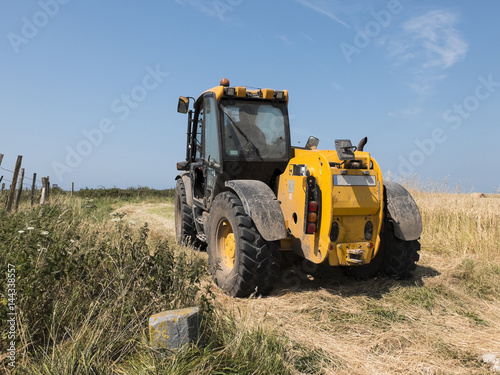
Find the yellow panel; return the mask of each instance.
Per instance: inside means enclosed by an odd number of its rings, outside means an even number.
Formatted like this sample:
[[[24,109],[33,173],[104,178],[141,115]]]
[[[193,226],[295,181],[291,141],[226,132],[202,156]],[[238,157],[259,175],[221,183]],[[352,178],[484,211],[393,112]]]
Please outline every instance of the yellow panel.
[[[321,263],[328,257],[329,233],[331,222],[331,193],[332,183],[330,169],[327,161],[321,152],[302,150],[297,149],[294,158],[291,159],[288,167],[284,174],[280,176],[278,198],[282,203],[282,207],[285,219],[288,223],[288,228],[296,239],[293,243],[299,245],[305,258],[315,263]],[[306,209],[306,176],[292,176],[293,166],[298,164],[303,165],[307,165],[307,169],[310,175],[316,178],[316,181],[322,193],[322,197],[320,211],[320,218],[318,222],[318,231],[314,234],[305,234],[304,216]]]
[[[237,87],[235,88],[236,92],[236,96],[241,98],[242,97],[246,97],[246,88],[244,87]]]
[[[305,207],[306,177],[302,176],[292,176],[284,174],[280,176],[280,186],[278,198],[282,205],[282,209],[285,219],[287,222],[287,227],[295,236],[300,238],[304,230],[304,213]]]
[[[334,215],[369,215],[376,214],[380,207],[380,202],[378,196],[378,186],[371,187],[367,186],[333,186],[332,194],[333,196],[333,211]]]
[[[262,95],[264,99],[273,99],[274,95],[274,90],[270,89],[262,89]]]
[[[205,91],[204,93],[208,92],[212,92],[215,93],[217,101],[218,100],[220,100],[224,94],[224,87],[222,86],[218,86],[211,89]]]

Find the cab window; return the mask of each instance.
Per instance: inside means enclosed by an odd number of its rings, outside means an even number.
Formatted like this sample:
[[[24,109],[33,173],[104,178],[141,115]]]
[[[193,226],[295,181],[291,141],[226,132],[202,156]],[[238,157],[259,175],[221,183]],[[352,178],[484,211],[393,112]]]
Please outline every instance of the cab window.
[[[205,145],[204,158],[206,160],[210,163],[220,164],[219,137],[219,133],[217,123],[217,103],[213,97],[206,96],[203,101],[204,117],[205,124],[204,125],[205,137],[204,141]]]

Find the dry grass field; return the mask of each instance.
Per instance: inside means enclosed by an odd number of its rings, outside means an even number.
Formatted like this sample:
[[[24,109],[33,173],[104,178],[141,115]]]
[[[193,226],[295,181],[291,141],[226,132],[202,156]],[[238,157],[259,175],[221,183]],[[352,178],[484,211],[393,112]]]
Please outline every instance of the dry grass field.
[[[424,223],[421,258],[413,278],[406,281],[398,281],[381,278],[366,280],[355,280],[345,276],[340,271],[311,266],[304,262],[284,271],[281,281],[271,296],[265,298],[233,299],[216,290],[216,302],[220,319],[229,316],[236,321],[241,331],[263,330],[267,334],[282,337],[286,342],[291,373],[323,374],[489,374],[488,366],[478,359],[486,352],[500,352],[500,208],[500,197],[496,195],[480,197],[476,194],[433,193],[411,191],[421,210]],[[144,204],[137,214],[131,211],[130,206],[123,209],[138,220],[151,220],[155,223],[162,215],[167,223],[172,219],[171,206],[153,209]]]
[[[480,358],[484,353],[500,351],[500,196],[413,191],[413,195],[419,205],[424,223],[419,264],[413,278],[403,281],[380,278],[360,280],[347,277],[340,270],[299,262],[284,269],[279,282],[270,296],[261,298],[233,299],[220,292],[212,283],[206,272],[206,253],[175,245],[172,202],[170,198],[89,199],[64,197],[48,208],[31,209],[26,205],[10,217],[0,212],[0,233],[2,262],[16,262],[19,271],[17,308],[22,310],[18,330],[19,338],[17,373],[46,374],[328,374],[494,374]],[[210,330],[214,339],[208,346],[166,355],[152,350],[147,340],[147,317],[153,313],[191,303],[202,304],[211,312]],[[3,370],[7,370],[3,354]]]

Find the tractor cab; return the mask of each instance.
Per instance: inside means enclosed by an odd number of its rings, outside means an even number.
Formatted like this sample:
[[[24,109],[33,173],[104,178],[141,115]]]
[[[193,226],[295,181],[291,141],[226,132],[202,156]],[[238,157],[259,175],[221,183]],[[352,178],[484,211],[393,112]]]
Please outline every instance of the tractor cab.
[[[188,114],[187,149],[186,160],[177,164],[177,169],[189,172],[194,201],[200,208],[208,209],[215,195],[224,190],[226,181],[251,179],[261,181],[272,188],[276,185],[277,176],[283,173],[290,158],[290,137],[288,113],[287,109],[288,95],[287,91],[277,91],[269,89],[250,90],[245,87],[230,87],[228,79],[223,79],[220,85],[205,92],[197,99],[186,97],[179,97],[178,112]],[[194,102],[192,111],[189,109],[190,99]]]

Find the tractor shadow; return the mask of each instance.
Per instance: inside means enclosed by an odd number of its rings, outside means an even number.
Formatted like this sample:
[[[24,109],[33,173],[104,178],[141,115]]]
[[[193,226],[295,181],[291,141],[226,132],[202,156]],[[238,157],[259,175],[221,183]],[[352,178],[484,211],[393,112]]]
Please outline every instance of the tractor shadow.
[[[385,294],[397,287],[401,287],[424,286],[424,279],[440,276],[440,272],[431,267],[418,265],[411,278],[404,280],[398,280],[379,275],[379,276],[368,278],[356,278],[349,276],[339,267],[331,267],[327,265],[316,265],[304,260],[297,263],[282,266],[282,271],[279,279],[271,295],[276,297],[291,293],[299,293],[323,290],[333,295],[352,296],[366,296],[371,298],[380,299]]]

